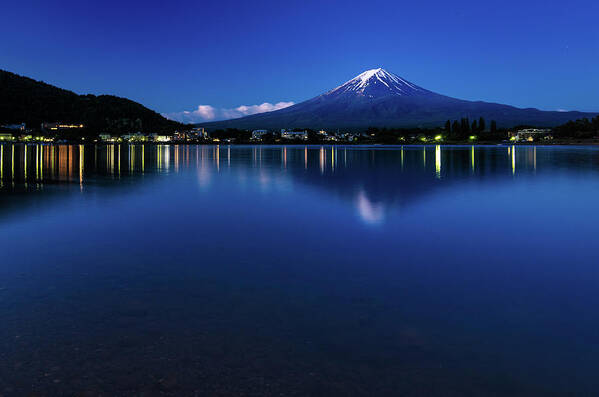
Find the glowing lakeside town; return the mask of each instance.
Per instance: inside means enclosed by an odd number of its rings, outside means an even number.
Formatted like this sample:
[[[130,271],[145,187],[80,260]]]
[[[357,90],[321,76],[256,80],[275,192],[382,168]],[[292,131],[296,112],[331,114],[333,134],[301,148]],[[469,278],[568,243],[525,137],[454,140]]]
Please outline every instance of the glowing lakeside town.
[[[451,135],[451,126],[434,130],[406,130],[402,133],[393,133],[393,139],[389,139],[387,130],[371,129],[361,132],[326,131],[283,129],[277,131],[262,129],[250,131],[230,130],[209,132],[204,127],[196,127],[170,133],[147,133],[137,132],[122,134],[103,132],[96,135],[77,134],[85,129],[85,125],[80,123],[44,122],[39,129],[28,128],[25,123],[0,125],[0,142],[79,143],[200,143],[208,144],[217,143],[260,143],[289,144],[298,143],[365,144],[383,143],[388,144],[465,143],[486,143],[493,141],[500,143],[551,143],[553,139],[553,129],[529,128],[498,130],[492,123],[491,130],[492,138],[484,131],[474,125],[462,137],[457,139]]]

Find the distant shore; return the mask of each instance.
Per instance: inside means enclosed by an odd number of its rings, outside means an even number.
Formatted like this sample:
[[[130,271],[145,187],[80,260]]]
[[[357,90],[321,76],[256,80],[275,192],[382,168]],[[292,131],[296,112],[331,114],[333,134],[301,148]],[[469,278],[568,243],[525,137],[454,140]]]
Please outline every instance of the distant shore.
[[[49,142],[31,142],[9,141],[0,141],[0,145],[9,145],[13,144],[22,145],[98,145],[102,146],[121,145],[175,146],[178,145],[225,146],[346,146],[350,147],[371,146],[391,147],[410,146],[599,146],[599,139],[590,139],[588,140],[559,140],[535,142],[511,142],[507,141],[497,142],[493,141],[479,142],[419,142],[397,143],[367,142],[353,143],[331,142],[271,142],[267,143],[259,142],[87,142],[71,141]]]

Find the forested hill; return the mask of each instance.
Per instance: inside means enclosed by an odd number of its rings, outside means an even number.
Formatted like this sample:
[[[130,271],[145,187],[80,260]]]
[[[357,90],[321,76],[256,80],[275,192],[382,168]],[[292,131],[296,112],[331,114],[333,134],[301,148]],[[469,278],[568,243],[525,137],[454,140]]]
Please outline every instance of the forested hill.
[[[0,124],[21,123],[26,123],[28,127],[38,129],[42,122],[59,122],[84,124],[88,133],[111,132],[170,132],[183,126],[179,123],[168,120],[159,114],[131,100],[109,95],[81,95],[38,81],[6,71],[0,70]]]

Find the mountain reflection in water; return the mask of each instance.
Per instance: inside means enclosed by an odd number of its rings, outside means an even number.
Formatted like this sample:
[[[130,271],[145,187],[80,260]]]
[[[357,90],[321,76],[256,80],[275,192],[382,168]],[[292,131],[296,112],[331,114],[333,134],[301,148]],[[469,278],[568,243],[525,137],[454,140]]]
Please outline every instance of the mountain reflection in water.
[[[0,151],[0,200],[6,201],[0,214],[28,205],[28,196],[36,197],[40,194],[49,194],[83,192],[87,185],[100,185],[117,193],[123,186],[122,181],[128,182],[125,186],[173,173],[196,172],[198,184],[206,188],[218,173],[232,174],[241,182],[252,177],[265,188],[288,183],[301,183],[353,203],[357,214],[368,224],[382,223],[389,212],[396,211],[425,196],[459,183],[484,183],[491,179],[508,181],[518,177],[528,177],[572,164],[586,168],[593,173],[599,160],[595,151],[582,148],[570,150],[531,146],[486,147],[482,146],[405,146],[401,147],[309,146],[250,146],[146,145],[89,145],[1,144]],[[12,194],[22,196],[18,202],[8,199]],[[60,187],[48,191],[49,186]]]
[[[317,146],[43,145],[1,144],[0,149],[0,320],[0,395],[170,395],[320,395],[501,396],[594,395],[599,388],[599,333],[596,238],[599,222],[594,209],[599,195],[599,149],[579,147],[506,146]]]

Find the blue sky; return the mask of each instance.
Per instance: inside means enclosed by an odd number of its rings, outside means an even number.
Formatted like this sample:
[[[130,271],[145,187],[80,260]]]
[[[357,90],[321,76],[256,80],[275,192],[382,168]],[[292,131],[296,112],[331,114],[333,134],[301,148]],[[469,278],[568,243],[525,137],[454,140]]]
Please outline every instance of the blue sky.
[[[599,111],[599,1],[556,2],[523,0],[488,3],[479,1],[431,1],[409,2],[373,0],[355,3],[344,1],[147,1],[21,1],[4,2],[0,27],[0,68],[41,80],[80,93],[106,93],[130,98],[162,113],[174,113],[204,109],[192,116],[217,118],[266,110],[311,98],[348,80],[366,69],[381,67],[427,89],[458,98],[490,101],[551,110]]]

